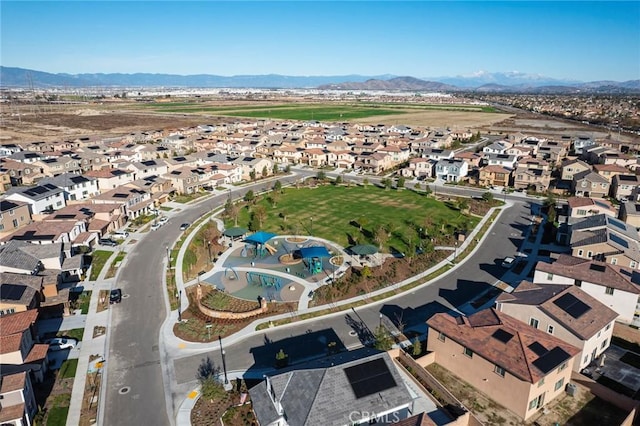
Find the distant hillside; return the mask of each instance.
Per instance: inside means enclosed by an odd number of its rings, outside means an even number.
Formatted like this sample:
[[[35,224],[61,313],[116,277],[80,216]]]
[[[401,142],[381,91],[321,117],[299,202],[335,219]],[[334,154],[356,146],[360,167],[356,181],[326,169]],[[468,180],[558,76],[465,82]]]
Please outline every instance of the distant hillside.
[[[441,92],[459,90],[456,87],[437,82],[421,80],[413,77],[397,77],[387,80],[371,79],[364,82],[344,82],[337,84],[332,84],[320,86],[317,88],[324,90],[395,90],[424,91],[434,91]]]
[[[507,73],[488,73],[482,72],[470,77],[459,77],[424,80],[408,76],[402,77],[391,75],[370,76],[356,75],[332,76],[290,76],[273,74],[259,75],[222,76],[209,74],[187,75],[140,73],[128,74],[119,73],[67,74],[55,74],[21,68],[0,66],[0,87],[43,88],[75,88],[88,87],[139,88],[145,87],[184,88],[253,88],[282,89],[315,88],[326,90],[362,91],[367,90],[440,92],[473,91],[488,93],[640,93],[640,79],[623,82],[607,81],[589,82],[585,83],[550,79],[546,77],[515,72]],[[453,80],[460,84],[452,84]]]

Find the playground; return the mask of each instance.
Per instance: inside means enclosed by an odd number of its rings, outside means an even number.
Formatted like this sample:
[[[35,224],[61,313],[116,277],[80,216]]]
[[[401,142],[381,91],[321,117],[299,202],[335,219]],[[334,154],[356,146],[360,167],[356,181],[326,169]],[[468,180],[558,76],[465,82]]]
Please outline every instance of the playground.
[[[334,265],[329,259],[344,259],[342,250],[318,239],[298,237],[294,238],[278,237],[274,234],[260,231],[239,241],[229,242],[231,246],[220,260],[213,274],[204,278],[203,282],[213,285],[235,297],[252,300],[262,297],[269,301],[297,302],[309,289],[316,289],[318,285],[331,280],[338,272],[340,264]]]

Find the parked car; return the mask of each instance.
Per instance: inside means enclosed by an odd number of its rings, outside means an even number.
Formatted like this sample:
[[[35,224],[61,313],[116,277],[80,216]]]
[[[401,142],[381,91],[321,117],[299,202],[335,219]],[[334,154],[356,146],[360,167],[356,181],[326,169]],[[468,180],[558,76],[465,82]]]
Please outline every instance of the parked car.
[[[185,231],[183,230],[189,229],[187,228],[191,225],[188,223],[183,223],[182,225],[181,223],[180,230]]]
[[[118,288],[116,289],[111,290],[110,295],[109,303],[111,304],[116,303],[120,303],[122,299],[122,293],[121,289]]]
[[[98,240],[98,244],[104,246],[117,246],[118,244],[117,242],[109,238],[102,238]]]
[[[163,216],[158,219],[158,224],[159,222],[162,226],[163,225],[167,223],[169,219],[165,216]]]
[[[151,225],[151,230],[155,230],[154,231],[158,229],[162,226],[159,222],[156,222]]]
[[[126,231],[117,231],[112,234],[112,238],[123,240],[127,238],[129,235],[130,234]]]
[[[512,257],[506,257],[503,261],[501,265],[505,268],[509,268],[514,265],[515,259]]]
[[[68,349],[72,349],[78,344],[77,340],[69,338],[53,338],[45,341],[45,343],[49,344],[49,351],[58,351]]]

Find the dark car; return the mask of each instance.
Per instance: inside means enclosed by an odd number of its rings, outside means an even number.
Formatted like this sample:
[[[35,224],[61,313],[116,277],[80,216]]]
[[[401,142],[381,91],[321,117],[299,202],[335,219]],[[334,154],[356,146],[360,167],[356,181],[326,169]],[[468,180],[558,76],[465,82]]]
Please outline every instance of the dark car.
[[[181,223],[180,230],[184,230],[183,231],[187,229],[190,225],[189,223],[183,223],[182,225]]]
[[[107,238],[102,238],[104,239],[99,239],[98,244],[104,246],[117,246],[118,244],[117,242],[111,239]]]
[[[110,304],[116,303],[120,303],[122,299],[122,292],[120,288],[111,290],[110,294],[110,298],[109,300]]]

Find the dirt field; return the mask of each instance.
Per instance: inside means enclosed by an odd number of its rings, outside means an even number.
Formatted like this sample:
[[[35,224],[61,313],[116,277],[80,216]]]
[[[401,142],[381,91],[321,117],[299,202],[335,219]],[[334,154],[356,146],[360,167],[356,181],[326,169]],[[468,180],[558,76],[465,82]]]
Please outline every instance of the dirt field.
[[[441,127],[449,127],[453,129],[475,129],[493,125],[511,117],[509,114],[476,112],[450,111],[440,111],[434,110],[388,116],[378,116],[369,118],[359,119],[358,123],[369,124],[385,123],[388,124],[402,124],[410,126]]]

